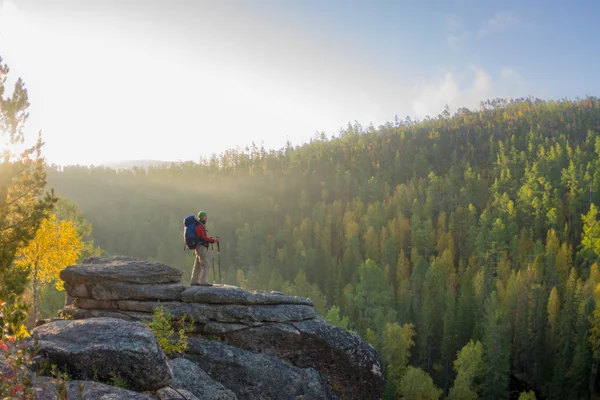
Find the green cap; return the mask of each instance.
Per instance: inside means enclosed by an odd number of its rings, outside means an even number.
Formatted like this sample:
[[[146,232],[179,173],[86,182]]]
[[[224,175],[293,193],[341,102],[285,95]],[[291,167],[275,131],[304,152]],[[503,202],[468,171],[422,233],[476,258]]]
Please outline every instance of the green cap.
[[[207,213],[203,211],[202,211],[198,213],[198,218],[200,219],[205,216],[207,216]]]

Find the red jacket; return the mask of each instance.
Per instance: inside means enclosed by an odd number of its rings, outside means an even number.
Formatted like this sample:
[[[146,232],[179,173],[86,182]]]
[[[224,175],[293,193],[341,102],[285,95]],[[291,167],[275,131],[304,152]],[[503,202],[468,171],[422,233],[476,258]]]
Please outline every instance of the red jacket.
[[[212,238],[207,236],[205,227],[203,223],[198,223],[195,229],[196,236],[197,235],[203,241],[200,243],[208,247],[208,243],[216,243],[215,239]]]

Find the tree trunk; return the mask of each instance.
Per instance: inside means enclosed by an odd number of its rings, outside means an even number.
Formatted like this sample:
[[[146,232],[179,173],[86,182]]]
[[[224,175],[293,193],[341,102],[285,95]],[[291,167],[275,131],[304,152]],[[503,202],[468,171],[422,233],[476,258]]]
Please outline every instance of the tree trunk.
[[[34,266],[33,283],[33,300],[34,304],[33,311],[33,323],[35,327],[35,325],[37,321],[39,306],[39,292],[38,269],[38,265],[37,260]]]

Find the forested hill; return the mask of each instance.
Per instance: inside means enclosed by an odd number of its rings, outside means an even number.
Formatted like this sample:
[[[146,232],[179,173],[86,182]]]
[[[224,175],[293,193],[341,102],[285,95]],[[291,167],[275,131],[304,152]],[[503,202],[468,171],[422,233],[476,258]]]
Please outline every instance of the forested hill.
[[[594,263],[600,256],[600,226],[595,205],[600,205],[600,101],[594,97],[581,100],[549,102],[528,99],[486,102],[477,113],[462,109],[452,116],[447,113],[418,123],[398,120],[380,128],[350,126],[336,138],[320,137],[303,146],[272,151],[262,149],[232,150],[200,164],[189,163],[119,172],[107,168],[71,167],[49,169],[49,187],[76,203],[93,226],[95,242],[110,253],[155,259],[183,269],[188,280],[193,261],[190,253],[183,250],[182,219],[201,210],[209,212],[208,234],[221,236],[221,268],[227,282],[255,289],[273,289],[310,296],[326,319],[353,329],[373,343],[385,359],[389,399],[407,391],[412,379],[431,386],[411,365],[428,373],[442,393],[440,398],[508,398],[511,375],[536,390],[538,398],[580,398],[594,385],[600,351],[600,292],[596,291],[600,275]]]

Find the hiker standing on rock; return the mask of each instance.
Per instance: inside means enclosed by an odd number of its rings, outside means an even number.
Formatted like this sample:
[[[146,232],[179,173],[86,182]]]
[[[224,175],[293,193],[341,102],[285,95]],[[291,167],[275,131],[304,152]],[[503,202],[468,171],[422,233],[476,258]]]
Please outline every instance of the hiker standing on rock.
[[[207,231],[205,226],[207,219],[207,213],[203,211],[198,213],[199,223],[196,225],[195,230],[196,236],[200,239],[195,249],[195,260],[193,268],[191,281],[190,285],[213,286],[207,280],[207,273],[210,267],[208,247],[210,243],[219,243],[219,238],[214,238],[207,236]]]

